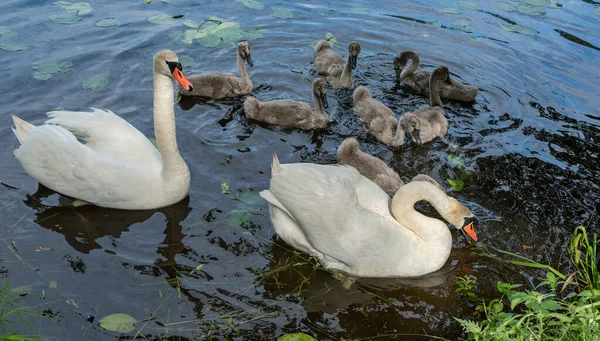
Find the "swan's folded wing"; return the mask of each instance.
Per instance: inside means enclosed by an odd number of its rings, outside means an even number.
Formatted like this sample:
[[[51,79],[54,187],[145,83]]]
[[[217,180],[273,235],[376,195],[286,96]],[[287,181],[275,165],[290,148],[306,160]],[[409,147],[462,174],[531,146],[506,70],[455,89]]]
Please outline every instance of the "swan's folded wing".
[[[327,166],[308,164],[286,164],[281,166],[281,172],[272,178],[270,190],[277,199],[296,220],[311,245],[324,254],[351,266],[360,262],[360,250],[374,250],[366,245],[380,239],[381,233],[385,234],[387,230],[376,232],[384,226],[389,226],[389,218],[373,212],[359,204],[355,187],[353,183],[360,179],[360,175],[353,167],[337,166]]]
[[[97,152],[101,153],[113,158],[124,161],[134,162],[138,161],[148,163],[154,161],[161,165],[161,157],[159,152],[145,136],[129,123],[109,110],[103,110],[92,108],[92,112],[54,111],[47,113],[50,118],[45,124],[51,124],[58,125],[70,131],[77,137],[86,141],[86,146]]]
[[[152,182],[154,173],[146,167],[142,173],[139,168],[130,163],[120,161],[93,150],[78,142],[73,134],[60,126],[50,125],[43,125],[35,128],[21,146],[13,152],[29,175],[47,187],[62,194],[98,205],[112,207],[118,206],[119,202],[130,201],[137,196],[143,196],[148,189],[148,183]]]

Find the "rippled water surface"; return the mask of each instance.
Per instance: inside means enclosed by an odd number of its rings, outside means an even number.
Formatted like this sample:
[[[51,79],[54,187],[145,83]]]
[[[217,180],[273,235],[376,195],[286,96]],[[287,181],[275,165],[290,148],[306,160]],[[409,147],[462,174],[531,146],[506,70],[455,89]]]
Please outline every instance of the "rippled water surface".
[[[468,274],[479,280],[475,292],[483,298],[496,298],[495,283],[499,280],[528,284],[536,274],[483,257],[457,233],[449,261],[441,271],[419,280],[361,279],[348,288],[301,254],[295,255],[275,234],[258,191],[268,187],[272,152],[277,152],[282,162],[334,163],[336,147],[347,136],[358,136],[363,149],[387,161],[406,180],[420,173],[429,174],[450,189],[446,179],[463,179],[465,188],[452,194],[471,208],[480,219],[480,234],[488,244],[559,266],[566,241],[575,226],[589,223],[593,231],[600,232],[594,213],[600,200],[600,62],[600,8],[594,1],[418,1],[263,1],[264,9],[254,9],[233,1],[152,0],[91,1],[77,13],[41,0],[3,0],[0,4],[0,90],[2,101],[0,121],[0,180],[18,189],[0,188],[0,275],[9,279],[11,287],[26,286],[31,304],[40,304],[39,294],[46,295],[42,309],[55,318],[42,320],[36,332],[55,340],[118,340],[119,335],[98,328],[97,320],[112,313],[126,313],[140,320],[155,317],[120,339],[131,339],[137,330],[148,339],[192,340],[211,336],[215,339],[272,340],[285,333],[301,331],[323,340],[372,338],[406,340],[426,339],[425,334],[457,339],[462,331],[452,317],[471,317],[473,307],[454,293],[457,277]],[[262,100],[285,98],[310,100],[312,44],[330,32],[337,41],[333,49],[345,56],[348,44],[355,39],[363,45],[352,86],[363,85],[398,114],[427,103],[426,99],[394,84],[393,56],[406,49],[419,51],[422,67],[429,69],[443,63],[462,81],[482,87],[474,104],[447,102],[445,108],[450,124],[447,140],[460,148],[452,148],[439,140],[424,146],[409,145],[394,153],[367,134],[352,111],[352,90],[328,89],[330,125],[325,130],[313,132],[279,129],[250,122],[243,116],[242,100],[199,103],[183,98],[176,108],[178,143],[193,175],[189,197],[174,206],[154,211],[131,212],[90,207],[64,207],[65,198],[42,187],[26,174],[11,152],[19,145],[11,130],[11,113],[38,125],[45,120],[44,113],[59,107],[75,111],[95,107],[112,109],[149,137],[153,136],[151,57],[165,47],[187,57],[184,72],[236,71],[235,53],[226,42],[215,48],[181,41],[186,19],[200,23],[212,16],[240,24],[250,42],[255,66],[248,71],[254,83],[253,95]],[[271,6],[289,9],[294,17],[286,19],[273,17]],[[231,196],[221,194],[223,182],[231,188]],[[100,82],[85,82],[100,74]]]

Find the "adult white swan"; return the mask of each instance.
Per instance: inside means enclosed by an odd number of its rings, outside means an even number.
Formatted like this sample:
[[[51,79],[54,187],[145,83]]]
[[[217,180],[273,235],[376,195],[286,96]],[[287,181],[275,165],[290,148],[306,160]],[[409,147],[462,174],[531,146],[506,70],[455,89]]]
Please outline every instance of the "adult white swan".
[[[361,175],[352,167],[336,165],[320,165],[307,163],[279,164],[276,155],[273,161],[270,188],[261,192],[261,196],[269,202],[270,217],[276,233],[291,246],[318,258],[325,268],[339,270],[356,277],[417,277],[433,272],[441,268],[448,259],[452,245],[452,235],[444,222],[428,217],[414,210],[414,204],[421,200],[429,201],[446,220],[476,241],[477,237],[474,230],[475,218],[470,210],[429,181],[413,181],[399,188],[392,200],[390,215],[389,197],[379,186]]]
[[[153,61],[154,93],[154,124],[158,151],[142,133],[111,111],[95,109],[89,112],[55,111],[47,114],[51,119],[38,127],[13,116],[15,127],[13,131],[22,145],[13,152],[28,174],[45,186],[57,192],[77,199],[73,205],[90,204],[105,207],[123,209],[152,209],[170,205],[183,199],[189,190],[190,180],[189,168],[178,151],[174,113],[174,95],[173,76],[184,88],[191,89],[191,84],[183,73],[177,55],[171,51],[165,50],[156,54]],[[77,138],[85,140],[85,144],[80,143]]]

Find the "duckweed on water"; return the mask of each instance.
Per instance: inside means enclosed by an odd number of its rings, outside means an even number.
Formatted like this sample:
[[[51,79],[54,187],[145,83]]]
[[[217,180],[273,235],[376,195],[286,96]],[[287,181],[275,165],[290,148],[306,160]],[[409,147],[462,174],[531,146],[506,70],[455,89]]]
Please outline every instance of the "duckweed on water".
[[[233,0],[234,2],[238,2],[243,4],[247,7],[253,9],[261,10],[265,7],[264,6],[261,2],[254,0]]]
[[[271,7],[272,12],[271,15],[272,16],[278,18],[285,19],[289,19],[293,18],[293,14],[289,9],[281,7]]]

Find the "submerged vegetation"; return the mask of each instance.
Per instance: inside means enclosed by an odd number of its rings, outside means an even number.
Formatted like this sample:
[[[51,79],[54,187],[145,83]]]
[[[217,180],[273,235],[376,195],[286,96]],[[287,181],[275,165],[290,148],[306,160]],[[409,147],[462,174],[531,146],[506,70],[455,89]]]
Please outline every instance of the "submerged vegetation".
[[[570,242],[568,251],[570,260],[575,271],[570,274],[564,274],[550,266],[527,260],[521,256],[503,251],[504,255],[511,256],[510,262],[517,265],[546,269],[546,277],[533,289],[524,289],[521,285],[498,282],[497,289],[502,294],[500,298],[478,303],[476,313],[484,318],[479,322],[463,319],[457,319],[467,334],[466,340],[600,340],[600,275],[598,271],[597,233],[589,240],[586,229],[579,225],[575,230]],[[477,301],[476,295],[472,291],[476,280],[470,277],[464,277],[459,280],[457,293],[463,295],[470,301]]]

